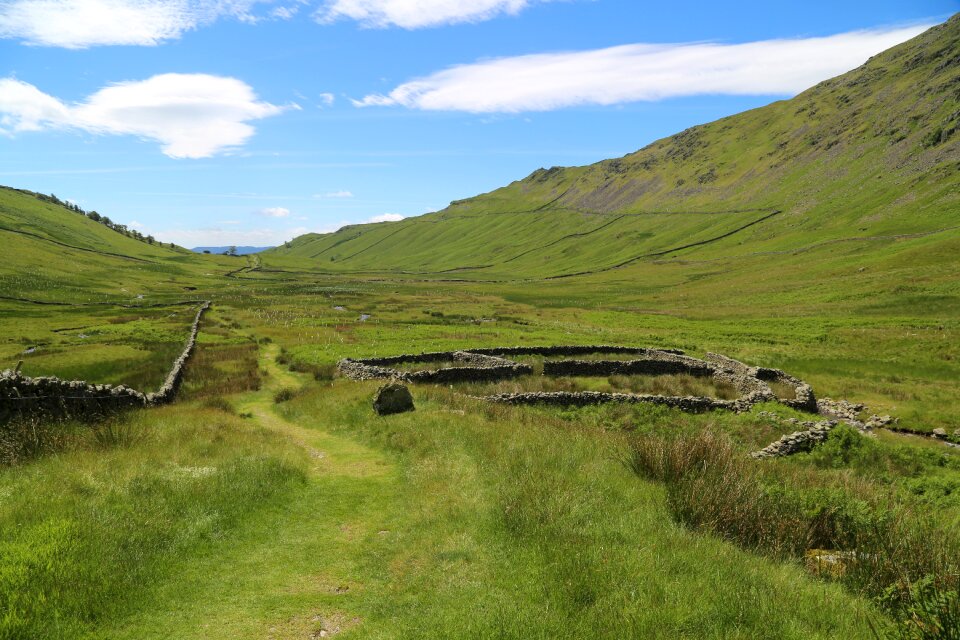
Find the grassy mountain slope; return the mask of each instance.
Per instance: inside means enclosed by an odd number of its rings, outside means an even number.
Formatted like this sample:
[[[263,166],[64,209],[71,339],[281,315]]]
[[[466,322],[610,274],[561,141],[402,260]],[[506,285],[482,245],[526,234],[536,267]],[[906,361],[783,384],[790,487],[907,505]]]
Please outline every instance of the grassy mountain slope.
[[[654,143],[630,155],[584,167],[542,169],[497,191],[453,203],[444,211],[394,223],[354,226],[329,234],[303,236],[264,255],[268,264],[282,265],[307,260],[324,271],[400,271],[421,274],[456,273],[459,279],[540,278],[615,268],[650,259],[693,255],[703,259],[755,252],[793,250],[816,242],[930,232],[960,226],[960,134],[960,15],[876,57],[851,72],[819,84],[796,97],[690,129]]]
[[[2,187],[0,191],[0,238],[5,249],[4,259],[0,264],[0,296],[45,302],[136,302],[142,294],[150,303],[169,296],[183,296],[187,286],[195,287],[204,281],[207,272],[222,272],[245,265],[242,259],[196,255],[182,248],[143,242],[124,235],[60,205],[39,199],[31,192]]]

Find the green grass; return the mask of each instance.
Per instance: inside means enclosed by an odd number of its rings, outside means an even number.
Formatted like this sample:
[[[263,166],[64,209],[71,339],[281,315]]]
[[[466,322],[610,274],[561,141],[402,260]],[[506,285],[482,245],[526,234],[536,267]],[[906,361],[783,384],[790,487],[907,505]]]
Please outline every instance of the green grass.
[[[2,571],[0,578],[1,638],[81,637],[96,630],[107,621],[143,606],[153,584],[173,577],[170,560],[224,544],[246,518],[266,501],[281,504],[292,498],[303,478],[297,467],[298,454],[259,431],[217,411],[178,407],[130,416],[124,424],[126,446],[99,447],[95,439],[73,451],[4,473],[0,483],[3,500],[0,516]]]

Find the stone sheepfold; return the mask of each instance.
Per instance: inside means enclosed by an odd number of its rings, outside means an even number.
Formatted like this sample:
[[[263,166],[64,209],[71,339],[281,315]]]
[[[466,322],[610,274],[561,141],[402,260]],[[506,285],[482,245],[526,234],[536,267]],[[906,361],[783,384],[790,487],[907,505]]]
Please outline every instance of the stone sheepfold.
[[[155,392],[145,393],[123,385],[94,384],[84,381],[68,381],[53,377],[27,377],[14,370],[0,371],[0,425],[17,416],[32,415],[57,418],[74,417],[81,418],[99,416],[126,408],[143,407],[164,404],[173,401],[182,380],[186,364],[193,352],[202,317],[211,304],[208,300],[201,304],[192,323],[189,335],[182,352],[173,363],[163,384]]]
[[[685,355],[679,350],[600,345],[591,346],[505,347],[429,353],[379,358],[341,360],[337,366],[342,376],[357,380],[390,379],[411,383],[491,382],[534,373],[531,366],[510,360],[511,356],[531,355],[564,357],[569,359],[544,362],[543,376],[585,376],[686,374],[714,379],[731,385],[741,393],[735,400],[690,396],[669,396],[625,393],[585,392],[536,392],[499,394],[482,397],[488,401],[514,405],[543,404],[582,406],[612,402],[660,404],[694,412],[722,409],[742,412],[761,402],[775,401],[802,411],[817,412],[817,405],[812,388],[804,382],[777,369],[752,367],[726,356],[709,353],[702,360]],[[438,363],[453,361],[455,366],[412,372],[400,370],[396,365],[410,363]],[[779,399],[769,386],[771,380],[787,384],[795,388],[795,398]],[[634,358],[610,360],[579,360],[576,356],[605,353],[634,355]]]

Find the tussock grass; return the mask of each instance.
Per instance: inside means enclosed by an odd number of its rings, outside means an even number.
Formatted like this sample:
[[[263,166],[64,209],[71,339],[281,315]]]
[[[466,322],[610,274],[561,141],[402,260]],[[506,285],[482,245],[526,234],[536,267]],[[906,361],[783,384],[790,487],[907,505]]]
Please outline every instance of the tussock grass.
[[[185,398],[214,398],[259,389],[262,383],[260,372],[257,362],[257,345],[252,342],[212,344],[201,341],[187,366],[181,391]]]
[[[309,390],[277,410],[296,424],[318,424],[388,452],[400,464],[402,481],[395,486],[401,498],[385,536],[374,531],[367,561],[392,568],[366,589],[376,605],[367,610],[361,597],[356,610],[365,612],[359,636],[398,635],[413,637],[598,638],[746,637],[797,638],[836,636],[869,637],[861,617],[870,607],[833,586],[804,579],[799,569],[750,555],[718,539],[697,535],[673,524],[663,501],[665,493],[653,483],[640,482],[616,461],[625,448],[623,435],[567,422],[563,415],[476,403],[441,387],[414,387],[417,413],[372,420],[368,401],[378,383],[335,382],[330,388]],[[815,604],[826,599],[838,604],[825,613]],[[385,585],[390,595],[383,598],[375,585]]]
[[[0,466],[19,464],[41,456],[54,453],[65,447],[72,439],[72,435],[63,423],[46,420],[35,417],[19,417],[0,425]]]
[[[866,483],[848,479],[834,484],[808,469],[778,464],[773,470],[749,460],[727,437],[711,430],[690,436],[668,437],[656,435],[633,436],[625,463],[636,475],[665,483],[671,517],[690,528],[708,531],[744,547],[782,559],[802,559],[829,549],[839,560],[832,560],[827,575],[838,579],[851,589],[877,599],[902,622],[901,631],[923,610],[933,625],[948,626],[957,607],[953,595],[960,579],[960,541],[952,530],[907,503],[895,500]],[[934,600],[943,601],[944,620],[927,606]]]
[[[294,398],[297,394],[297,390],[292,388],[282,388],[273,393],[273,399],[274,403],[278,404],[289,401]]]

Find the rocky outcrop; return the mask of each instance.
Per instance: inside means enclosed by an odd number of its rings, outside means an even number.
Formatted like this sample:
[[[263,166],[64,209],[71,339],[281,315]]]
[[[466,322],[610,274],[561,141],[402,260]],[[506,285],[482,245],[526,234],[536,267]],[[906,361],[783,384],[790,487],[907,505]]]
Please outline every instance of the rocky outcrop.
[[[14,370],[0,371],[0,425],[18,416],[36,416],[55,419],[71,418],[95,418],[123,409],[162,404],[172,401],[182,380],[186,364],[195,347],[197,335],[203,314],[210,307],[210,302],[206,302],[198,308],[183,350],[172,365],[164,382],[157,391],[147,394],[123,385],[94,384],[83,381],[68,381],[53,377],[27,377]]]

